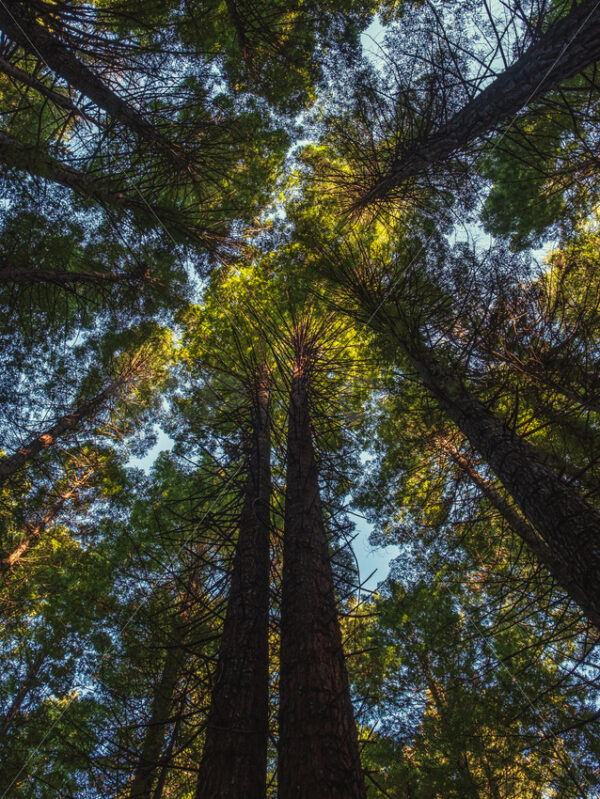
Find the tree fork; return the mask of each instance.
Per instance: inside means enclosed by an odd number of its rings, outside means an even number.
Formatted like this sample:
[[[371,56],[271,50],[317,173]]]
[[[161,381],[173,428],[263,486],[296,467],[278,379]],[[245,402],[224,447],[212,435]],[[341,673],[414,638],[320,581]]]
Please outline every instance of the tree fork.
[[[270,499],[271,489],[269,389],[267,375],[262,374],[253,391],[253,422],[245,493],[233,566],[225,620],[207,723],[205,743],[197,781],[196,799],[265,799],[267,783],[268,711],[269,676],[268,649],[270,554]]]
[[[313,447],[309,406],[311,359],[310,347],[306,341],[306,330],[300,329],[296,334],[294,363],[289,408],[281,618],[279,749],[279,799],[365,799],[366,795],[335,598],[331,564],[319,493],[317,466]]]

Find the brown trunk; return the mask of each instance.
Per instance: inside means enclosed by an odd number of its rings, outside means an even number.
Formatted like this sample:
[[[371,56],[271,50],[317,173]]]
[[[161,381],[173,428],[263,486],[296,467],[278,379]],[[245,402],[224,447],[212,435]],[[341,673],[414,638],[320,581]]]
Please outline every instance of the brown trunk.
[[[433,164],[442,162],[454,153],[463,149],[474,140],[493,131],[521,110],[564,81],[577,74],[600,59],[600,8],[595,0],[583,0],[569,15],[557,21],[515,62],[435,133],[421,143],[417,143],[407,155],[393,166],[388,175],[382,178],[362,197],[357,206],[363,207],[374,201],[380,200],[401,183],[424,172]]]
[[[21,685],[17,691],[9,708],[0,723],[0,736],[5,736],[13,723],[20,713],[23,703],[28,695],[38,683],[38,674],[43,664],[46,657],[46,652],[40,652],[34,659],[28,669],[27,674]]]
[[[181,627],[169,643],[161,678],[155,690],[153,699],[151,716],[148,724],[141,754],[138,762],[129,796],[132,799],[152,799],[152,788],[161,759],[161,753],[164,745],[165,733],[170,720],[173,704],[174,693],[180,676],[181,664],[183,655],[182,636],[183,627]]]
[[[4,0],[0,5],[0,27],[7,36],[26,50],[42,60],[71,86],[85,95],[117,121],[126,126],[142,139],[146,140],[172,156],[176,155],[176,146],[170,143],[159,133],[154,125],[146,120],[143,115],[133,108],[104,83],[88,66],[77,58],[67,45],[50,32],[52,18],[48,15],[42,24],[36,20],[36,14],[29,12],[18,0]]]
[[[36,434],[30,442],[22,447],[14,454],[0,461],[0,486],[13,475],[35,457],[43,450],[54,444],[56,440],[76,430],[83,421],[91,419],[113,398],[118,395],[132,375],[133,370],[128,369],[111,382],[106,388],[88,402],[84,403],[68,414],[62,417],[50,428],[40,433]]]
[[[491,412],[475,397],[457,375],[441,364],[421,341],[404,348],[423,384],[499,479],[548,548],[556,567],[554,575],[568,595],[580,597],[578,604],[593,623],[600,626],[600,514],[585,501],[573,487],[569,486],[544,464],[531,445]]]
[[[269,395],[266,381],[258,385],[254,402],[253,430],[244,501],[239,527],[239,534],[234,560],[226,614],[206,730],[206,738],[197,782],[196,799],[264,799],[266,792],[267,751],[268,741],[268,691],[269,683],[268,660],[269,587],[270,567],[270,495],[271,491]]]
[[[0,131],[0,162],[9,168],[24,171],[36,177],[55,182],[72,190],[84,197],[92,199],[103,206],[134,214],[136,222],[143,227],[154,228],[162,224],[168,228],[171,235],[181,239],[192,238],[210,245],[210,236],[192,223],[188,224],[185,215],[175,207],[152,204],[138,190],[139,198],[134,197],[114,187],[114,177],[106,177],[103,182],[60,161],[34,145],[24,144],[3,131]]]
[[[0,161],[10,168],[23,170],[35,176],[50,180],[69,188],[83,196],[91,198],[104,205],[125,209],[130,208],[137,210],[139,203],[123,194],[108,188],[105,184],[86,174],[56,159],[32,145],[25,144],[12,137],[4,131],[0,131]]]
[[[13,570],[23,556],[42,535],[50,524],[55,520],[62,510],[66,502],[74,496],[82,485],[86,483],[94,470],[90,468],[82,477],[75,481],[71,488],[67,491],[59,496],[58,500],[51,505],[45,512],[40,521],[27,523],[27,528],[28,532],[26,536],[16,548],[11,553],[0,560],[0,575],[4,575],[8,572]]]
[[[298,351],[293,375],[289,411],[281,615],[279,748],[279,799],[364,799],[366,795],[360,760],[356,725],[354,720],[336,605],[331,564],[319,493],[317,466],[313,448],[309,407],[309,366],[305,353]]]
[[[501,515],[511,528],[524,542],[541,563],[565,590],[569,586],[568,595],[581,607],[586,606],[586,597],[580,591],[576,583],[572,580],[569,572],[559,558],[555,557],[551,549],[540,537],[536,531],[485,477],[478,472],[469,458],[465,455],[449,445],[443,447],[454,462],[471,480],[479,489],[489,502]],[[590,608],[586,613],[590,614],[594,611]],[[600,618],[596,622],[600,627]]]

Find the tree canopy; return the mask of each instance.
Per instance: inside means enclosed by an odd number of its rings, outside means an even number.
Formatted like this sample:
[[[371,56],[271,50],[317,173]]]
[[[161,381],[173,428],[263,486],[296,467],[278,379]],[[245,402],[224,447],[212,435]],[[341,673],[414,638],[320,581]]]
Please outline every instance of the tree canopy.
[[[325,0],[1,0],[0,5],[0,350],[0,796],[28,799],[116,797],[124,799],[430,799],[593,799],[600,789],[600,235],[598,221],[600,10],[595,0]],[[366,551],[387,565],[369,576]]]

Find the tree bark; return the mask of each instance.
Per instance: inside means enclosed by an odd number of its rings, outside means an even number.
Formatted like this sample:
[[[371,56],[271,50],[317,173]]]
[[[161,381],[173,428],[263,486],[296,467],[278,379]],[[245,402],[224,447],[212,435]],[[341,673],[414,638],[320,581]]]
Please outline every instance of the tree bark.
[[[17,0],[4,0],[0,5],[0,27],[8,37],[29,52],[41,59],[71,86],[85,95],[114,119],[129,128],[140,138],[149,142],[170,155],[179,162],[178,148],[161,135],[154,125],[119,96],[69,49],[68,45],[50,32],[52,18],[48,16],[44,25],[37,21],[35,13],[28,13],[26,8]]]
[[[540,535],[551,554],[556,570],[554,575],[567,594],[579,597],[578,605],[596,626],[600,621],[600,513],[586,502],[573,487],[569,486],[544,464],[532,446],[498,418],[474,397],[458,375],[439,362],[432,351],[422,341],[404,342],[403,348],[423,384],[499,479],[521,510],[527,520]]]
[[[266,379],[258,383],[254,400],[253,427],[244,502],[240,520],[226,614],[206,730],[206,738],[197,782],[196,799],[264,799],[266,792],[268,731],[268,693],[269,689],[268,646],[270,553],[270,499],[271,489],[269,394]]]
[[[382,200],[395,188],[407,180],[423,173],[433,164],[442,162],[456,152],[465,149],[470,142],[491,132],[504,122],[562,82],[574,76],[600,59],[600,8],[595,0],[584,0],[565,17],[556,21],[527,50],[512,66],[507,69],[436,132],[423,141],[414,145],[409,152],[356,203],[356,207],[364,207],[373,202]]]
[[[76,430],[84,420],[92,419],[112,398],[118,395],[133,375],[135,369],[127,369],[116,378],[110,382],[108,386],[89,401],[82,404],[70,413],[63,416],[51,427],[46,430],[36,434],[31,440],[12,455],[0,460],[0,486],[8,479],[35,457],[43,450],[54,444],[56,440]]]
[[[183,625],[168,645],[165,661],[160,681],[156,687],[154,694],[150,719],[148,723],[143,745],[134,776],[130,793],[130,799],[152,799],[152,789],[164,744],[166,728],[169,722],[173,706],[173,698],[180,675],[183,654],[182,641]]]
[[[15,549],[0,560],[0,576],[4,576],[8,572],[13,570],[28,550],[32,547],[61,512],[64,506],[90,478],[95,469],[89,469],[82,477],[76,480],[69,490],[59,496],[58,500],[51,505],[45,512],[40,521],[27,523],[27,535]]]
[[[309,407],[310,369],[305,353],[298,351],[294,368],[289,409],[281,619],[279,745],[279,799],[364,799],[366,795],[360,760],[356,725],[354,720],[336,605],[332,572],[319,492],[317,467],[313,447]]]

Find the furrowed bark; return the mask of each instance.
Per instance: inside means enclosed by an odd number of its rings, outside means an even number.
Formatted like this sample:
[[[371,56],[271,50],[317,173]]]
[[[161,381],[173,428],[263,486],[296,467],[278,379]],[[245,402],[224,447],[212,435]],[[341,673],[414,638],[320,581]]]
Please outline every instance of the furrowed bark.
[[[422,142],[416,144],[407,155],[393,166],[388,174],[380,179],[356,204],[357,209],[374,202],[383,200],[389,192],[407,180],[423,173],[433,164],[440,163],[455,153],[466,148],[470,142],[489,133],[562,82],[576,75],[600,59],[600,7],[595,0],[584,0],[568,15],[552,24],[511,67],[506,70],[435,133]]]
[[[45,449],[54,444],[56,440],[76,430],[85,420],[92,419],[113,397],[117,396],[132,376],[133,370],[128,370],[109,383],[107,387],[93,398],[62,417],[51,427],[46,430],[35,435],[31,441],[22,447],[14,454],[0,461],[0,486],[8,479]]]
[[[366,795],[360,760],[356,725],[354,720],[336,605],[332,572],[319,492],[317,467],[313,448],[309,406],[309,375],[306,360],[299,351],[293,374],[289,409],[281,619],[279,744],[279,799],[364,799]]]
[[[577,603],[593,624],[600,622],[600,513],[586,502],[573,487],[568,485],[543,463],[532,446],[498,418],[473,396],[462,380],[439,362],[429,348],[422,342],[402,343],[403,347],[422,383],[502,483],[504,487],[548,547],[556,564],[555,577],[566,593],[574,599],[576,595],[581,599]]]
[[[138,137],[147,141],[173,156],[178,155],[176,146],[163,137],[153,124],[118,95],[68,48],[68,44],[62,41],[50,32],[48,25],[53,23],[51,17],[47,17],[45,26],[37,21],[34,13],[29,13],[24,5],[16,0],[4,0],[0,5],[0,27],[9,38],[37,57],[42,58],[45,63],[71,86],[85,95],[114,119],[132,130]]]
[[[270,495],[271,491],[269,395],[266,381],[259,383],[254,402],[253,430],[243,508],[241,515],[227,608],[210,708],[206,728],[206,738],[197,782],[196,799],[264,799],[266,794],[268,730],[268,646],[270,545]]]
[[[49,507],[38,522],[31,522],[27,524],[27,535],[12,552],[0,560],[0,573],[1,577],[14,569],[28,550],[35,544],[61,512],[64,506],[77,492],[83,486],[87,483],[95,469],[90,469],[81,477],[75,481],[69,490],[59,496],[58,500]]]

